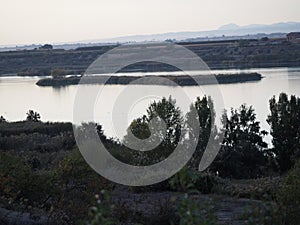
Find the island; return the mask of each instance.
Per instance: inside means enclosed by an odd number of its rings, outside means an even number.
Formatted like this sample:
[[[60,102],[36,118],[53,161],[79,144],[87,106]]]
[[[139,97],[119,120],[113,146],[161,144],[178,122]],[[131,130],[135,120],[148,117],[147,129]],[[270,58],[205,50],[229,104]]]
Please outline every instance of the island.
[[[176,85],[183,86],[195,86],[199,85],[220,84],[226,84],[247,82],[254,81],[259,81],[263,78],[261,74],[254,72],[252,73],[228,74],[206,75],[194,75],[196,76],[180,75],[176,76],[172,75],[164,75],[156,76],[152,75],[144,76],[121,76],[115,75],[111,76],[105,75],[83,76],[57,77],[40,79],[36,84],[39,86],[49,86],[56,87],[72,85],[85,84],[95,84],[118,85],[128,85],[132,84],[137,85],[159,85],[172,86]],[[165,79],[158,79],[163,78]]]

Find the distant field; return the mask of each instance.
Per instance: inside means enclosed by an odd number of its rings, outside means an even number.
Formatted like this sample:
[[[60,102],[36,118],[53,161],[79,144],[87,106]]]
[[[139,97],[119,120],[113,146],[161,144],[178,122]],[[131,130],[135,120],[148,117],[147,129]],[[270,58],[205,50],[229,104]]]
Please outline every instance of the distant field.
[[[208,65],[212,69],[248,68],[275,67],[291,67],[300,66],[300,45],[290,43],[282,39],[271,39],[266,41],[260,40],[242,40],[214,42],[195,42],[179,43],[186,47],[201,57]],[[84,47],[73,50],[56,49],[52,50],[28,50],[20,51],[0,52],[0,74],[5,74],[29,76],[35,76],[50,75],[52,70],[56,68],[64,69],[67,74],[79,74],[85,71],[90,64],[101,55],[116,46],[97,46],[95,47]],[[173,67],[152,62],[138,63],[128,67],[123,71],[174,71]]]

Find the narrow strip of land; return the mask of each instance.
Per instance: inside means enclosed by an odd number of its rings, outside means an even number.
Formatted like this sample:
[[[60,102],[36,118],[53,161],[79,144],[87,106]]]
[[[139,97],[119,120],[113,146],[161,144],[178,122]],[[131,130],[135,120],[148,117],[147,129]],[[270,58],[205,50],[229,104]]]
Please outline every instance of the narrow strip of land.
[[[189,75],[171,76],[134,76],[109,76],[105,75],[101,76],[82,76],[84,77],[76,76],[68,77],[50,78],[46,78],[39,80],[36,84],[39,86],[52,86],[56,87],[63,86],[83,84],[99,84],[122,85],[128,85],[132,84],[137,85],[157,85],[172,86],[176,85],[183,86],[195,86],[199,85],[220,84],[226,84],[246,82],[253,81],[258,81],[262,79],[262,75],[258,73],[244,73],[240,74],[229,74],[207,75],[187,76]]]

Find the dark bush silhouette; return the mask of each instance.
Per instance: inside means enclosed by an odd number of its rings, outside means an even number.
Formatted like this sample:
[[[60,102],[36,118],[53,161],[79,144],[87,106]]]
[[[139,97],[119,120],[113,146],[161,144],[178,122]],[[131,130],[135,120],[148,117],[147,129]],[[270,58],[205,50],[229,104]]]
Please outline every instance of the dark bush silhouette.
[[[262,174],[266,166],[267,160],[265,153],[267,145],[263,140],[263,136],[267,134],[266,130],[261,132],[259,123],[256,119],[256,115],[253,108],[243,105],[237,110],[231,109],[231,114],[229,119],[225,111],[223,117],[223,121],[225,132],[225,137],[220,152],[212,166],[213,170],[218,171],[222,177],[245,178],[253,178],[264,175]]]
[[[32,111],[34,110],[30,110],[25,114],[27,115],[26,120],[29,121],[39,122],[41,118],[40,114],[36,112]]]

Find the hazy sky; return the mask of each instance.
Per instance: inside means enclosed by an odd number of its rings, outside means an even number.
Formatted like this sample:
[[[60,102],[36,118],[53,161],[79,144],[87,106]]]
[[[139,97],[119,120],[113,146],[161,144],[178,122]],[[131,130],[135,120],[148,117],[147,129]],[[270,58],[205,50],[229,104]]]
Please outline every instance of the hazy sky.
[[[269,24],[279,22],[296,21],[300,21],[300,0],[208,0],[204,1],[200,0],[153,0],[149,1],[141,0],[0,0],[1,4],[0,11],[0,45],[19,44],[46,43],[66,42],[93,39],[104,39],[119,36],[184,31],[198,31],[215,29],[222,25],[229,23],[235,23],[241,25],[245,25],[258,23]]]

